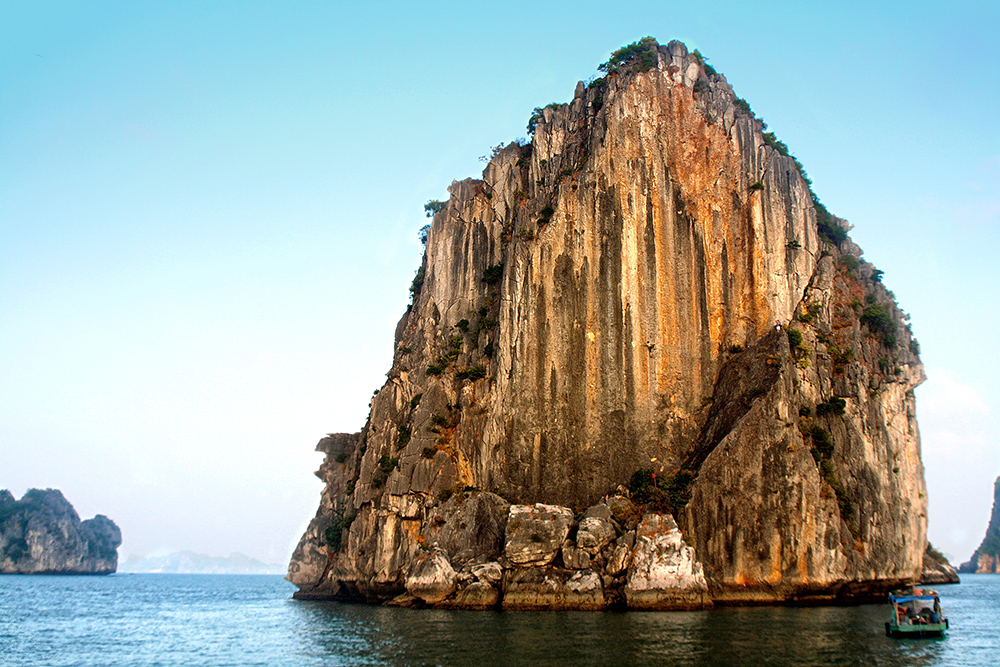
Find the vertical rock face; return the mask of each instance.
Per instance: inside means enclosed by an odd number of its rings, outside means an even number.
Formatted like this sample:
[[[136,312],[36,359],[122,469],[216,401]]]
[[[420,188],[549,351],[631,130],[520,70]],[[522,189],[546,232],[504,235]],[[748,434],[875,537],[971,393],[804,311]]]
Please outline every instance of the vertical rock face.
[[[17,502],[8,490],[0,490],[0,574],[109,574],[115,572],[117,565],[117,548],[122,542],[120,529],[109,519],[101,514],[82,522],[73,507],[58,490],[49,489],[45,490],[31,489]]]
[[[646,41],[612,56],[606,77],[577,88],[572,102],[536,110],[533,141],[496,148],[482,178],[452,183],[449,201],[435,214],[409,308],[397,327],[394,363],[360,434],[332,436],[319,444],[329,455],[319,475],[328,484],[317,516],[293,557],[288,576],[306,595],[362,597],[376,601],[401,592],[408,572],[425,553],[435,514],[454,493],[487,490],[511,517],[537,502],[579,509],[594,504],[644,470],[665,494],[656,511],[671,512],[691,553],[691,592],[719,601],[819,599],[865,595],[917,578],[925,545],[926,501],[913,394],[924,375],[903,313],[846,235],[847,225],[818,204],[796,162],[724,80],[681,44]],[[550,587],[554,606],[626,604],[625,581],[636,581],[632,555],[638,519],[616,518],[614,542],[569,510],[569,543],[525,572],[516,557],[504,562],[504,590],[533,606],[539,590]],[[511,522],[484,511],[483,524],[511,529]],[[669,603],[670,594],[644,593],[633,598]],[[534,531],[546,545],[552,535]]]
[[[1000,574],[1000,477],[995,481],[994,500],[990,521],[983,541],[968,561],[960,566],[958,571],[963,573]]]

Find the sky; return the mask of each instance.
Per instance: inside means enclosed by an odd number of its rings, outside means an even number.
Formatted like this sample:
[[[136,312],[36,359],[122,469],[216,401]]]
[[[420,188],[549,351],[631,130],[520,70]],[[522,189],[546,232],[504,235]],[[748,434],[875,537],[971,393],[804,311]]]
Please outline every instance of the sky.
[[[532,108],[570,99],[577,81],[590,79],[614,49],[648,35],[697,47],[803,163],[828,209],[855,225],[852,235],[911,317],[929,380],[916,391],[929,499],[929,539],[957,563],[968,559],[985,532],[1000,464],[1000,325],[996,253],[1000,248],[1000,2],[630,2],[617,9],[605,2],[168,2],[0,0],[0,486],[19,496],[32,487],[61,489],[83,517],[107,514],[123,529],[122,559],[186,549],[220,557],[236,551],[269,563],[285,563],[319,502],[317,441],[327,432],[355,432],[365,424],[369,400],[391,365],[393,333],[420,258],[424,202],[444,198],[451,180],[477,176],[491,147],[522,137]]]

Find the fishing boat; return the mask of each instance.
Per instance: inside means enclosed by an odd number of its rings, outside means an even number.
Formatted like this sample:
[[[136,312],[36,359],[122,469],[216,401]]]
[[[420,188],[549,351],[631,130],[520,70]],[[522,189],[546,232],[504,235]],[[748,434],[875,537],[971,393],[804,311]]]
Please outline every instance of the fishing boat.
[[[949,627],[948,619],[942,613],[939,597],[935,590],[913,589],[908,591],[897,591],[890,594],[889,599],[892,612],[891,620],[886,622],[885,627],[886,635],[890,637],[941,637]]]

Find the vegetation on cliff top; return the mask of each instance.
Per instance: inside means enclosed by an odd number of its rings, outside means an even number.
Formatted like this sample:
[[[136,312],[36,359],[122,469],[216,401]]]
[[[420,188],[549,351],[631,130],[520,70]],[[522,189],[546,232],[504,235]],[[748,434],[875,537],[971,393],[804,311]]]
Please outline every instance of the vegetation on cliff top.
[[[823,240],[838,247],[848,239],[847,231],[840,226],[813,190],[812,182],[802,164],[789,150],[788,146],[773,133],[767,131],[767,123],[755,115],[749,104],[742,98],[734,97],[734,104],[741,113],[760,121],[763,141],[782,156],[790,158],[808,187],[816,215],[818,233]],[[613,52],[608,60],[597,67],[608,76],[615,76],[628,72],[646,72],[656,66],[658,43],[654,37],[647,36]],[[529,118],[527,129],[529,135],[534,136],[538,125],[543,120],[545,110],[564,106],[556,101],[543,107],[536,107]],[[707,62],[707,58],[696,49],[691,53],[707,75],[718,76],[718,72]],[[599,77],[592,80],[587,87],[602,89],[606,84],[606,77]],[[705,92],[711,87],[705,79],[699,79],[695,85],[695,92]],[[598,110],[603,105],[603,93],[594,104]],[[750,190],[763,189],[763,184],[755,183]]]
[[[653,68],[657,63],[657,52],[658,44],[655,38],[648,36],[627,45],[613,52],[608,61],[598,66],[599,70],[609,74],[615,74],[626,69],[633,71],[645,72]]]

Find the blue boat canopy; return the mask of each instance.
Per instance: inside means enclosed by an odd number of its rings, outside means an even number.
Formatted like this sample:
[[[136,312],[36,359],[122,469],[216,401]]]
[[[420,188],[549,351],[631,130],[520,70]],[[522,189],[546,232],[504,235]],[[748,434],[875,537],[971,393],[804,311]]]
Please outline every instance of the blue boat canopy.
[[[913,601],[934,601],[938,597],[935,595],[912,595],[908,596],[890,596],[892,601],[899,603]]]

